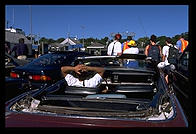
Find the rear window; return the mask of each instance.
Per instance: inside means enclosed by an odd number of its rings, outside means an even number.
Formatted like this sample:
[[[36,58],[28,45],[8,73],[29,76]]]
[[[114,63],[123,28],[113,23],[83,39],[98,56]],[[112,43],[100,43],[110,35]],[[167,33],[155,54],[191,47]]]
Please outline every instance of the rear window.
[[[45,55],[44,55],[37,59],[32,62],[32,64],[37,65],[48,65],[57,64],[61,64],[66,60],[67,56],[66,55],[58,54],[47,54]]]

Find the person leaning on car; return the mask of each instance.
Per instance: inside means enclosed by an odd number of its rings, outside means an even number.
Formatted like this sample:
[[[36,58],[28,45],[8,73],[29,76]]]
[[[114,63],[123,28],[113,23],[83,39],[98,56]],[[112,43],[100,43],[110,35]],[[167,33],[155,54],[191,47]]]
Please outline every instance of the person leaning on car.
[[[103,80],[104,68],[100,67],[95,67],[87,66],[83,64],[77,64],[74,66],[65,66],[61,67],[61,71],[68,85],[69,86],[86,87],[97,87],[102,80]],[[97,73],[91,78],[87,80],[88,75],[87,71],[93,71]],[[72,71],[74,71],[76,75],[77,76],[75,76],[69,73]]]

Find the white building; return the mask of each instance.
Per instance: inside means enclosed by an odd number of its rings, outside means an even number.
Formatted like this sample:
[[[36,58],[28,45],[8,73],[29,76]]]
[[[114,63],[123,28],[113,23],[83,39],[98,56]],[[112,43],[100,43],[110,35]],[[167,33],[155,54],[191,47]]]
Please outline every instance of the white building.
[[[84,48],[84,45],[80,43],[77,39],[78,38],[67,38],[59,44],[59,47],[63,48],[63,50],[70,50],[71,51],[76,50],[81,51],[79,50]]]

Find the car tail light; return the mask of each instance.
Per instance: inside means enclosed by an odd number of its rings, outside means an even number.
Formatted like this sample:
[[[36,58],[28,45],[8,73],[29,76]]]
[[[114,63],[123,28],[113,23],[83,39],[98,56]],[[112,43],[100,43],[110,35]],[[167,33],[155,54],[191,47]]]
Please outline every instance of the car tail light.
[[[47,81],[52,79],[48,76],[44,75],[31,75],[30,74],[29,79],[37,81]]]
[[[10,75],[10,77],[15,78],[19,78],[20,77],[19,74],[15,73],[16,72],[11,72]]]

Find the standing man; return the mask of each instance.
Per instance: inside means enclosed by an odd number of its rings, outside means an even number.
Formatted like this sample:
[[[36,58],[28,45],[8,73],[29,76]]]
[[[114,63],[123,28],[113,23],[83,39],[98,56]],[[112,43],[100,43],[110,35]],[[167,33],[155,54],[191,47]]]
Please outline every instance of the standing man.
[[[116,55],[120,56],[122,53],[122,49],[120,41],[122,37],[121,34],[116,34],[114,38],[114,41],[110,43],[108,47],[107,54],[111,56],[111,55],[118,56]]]
[[[161,60],[161,55],[162,57],[161,48],[160,46],[156,44],[157,37],[155,35],[151,35],[150,42],[150,44],[146,46],[145,50],[145,54],[147,57],[151,57],[155,62],[156,66]]]
[[[174,65],[175,63],[170,62],[174,60],[171,60],[172,57],[175,58],[177,58],[178,51],[176,46],[172,45],[171,43],[172,41],[170,37],[169,37],[167,38],[166,39],[166,45],[163,47],[162,52],[163,56],[162,54],[162,62],[160,62],[157,66],[158,68],[162,68],[165,74],[165,79],[168,84],[168,76],[170,72],[170,70],[175,69],[175,65]],[[173,56],[171,55],[175,55]]]
[[[20,38],[19,40],[19,44],[15,45],[12,50],[11,52],[15,51],[17,58],[18,59],[26,60],[25,59],[27,58],[28,50],[27,46],[28,45],[24,44],[24,38]]]
[[[188,41],[184,39],[184,36],[182,35],[178,38],[180,39],[176,42],[176,46],[177,46],[180,53],[182,53],[187,46],[188,45]]]

